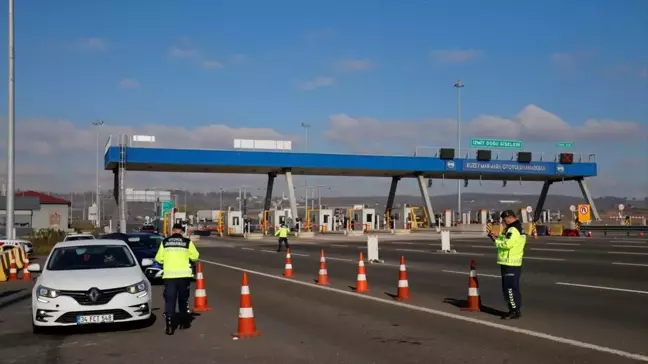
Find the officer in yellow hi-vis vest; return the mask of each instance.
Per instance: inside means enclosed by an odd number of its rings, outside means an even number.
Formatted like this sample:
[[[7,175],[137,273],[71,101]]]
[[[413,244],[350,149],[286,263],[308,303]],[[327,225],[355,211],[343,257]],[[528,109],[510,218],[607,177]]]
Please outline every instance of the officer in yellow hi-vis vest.
[[[288,250],[290,247],[288,241],[288,236],[290,232],[290,229],[284,224],[282,224],[279,229],[275,232],[275,236],[279,237],[278,241],[278,245],[277,252],[281,252],[282,244],[283,242]]]
[[[508,306],[509,312],[501,317],[503,319],[519,319],[521,316],[521,304],[520,281],[521,271],[526,241],[526,234],[520,222],[516,217],[514,212],[510,210],[502,212],[501,217],[506,225],[499,236],[491,232],[489,236],[494,242],[497,249],[497,262],[501,268],[502,284],[503,294]]]
[[[172,230],[172,234],[162,241],[154,260],[163,265],[163,270],[165,309],[164,313],[166,320],[166,335],[173,335],[175,330],[174,320],[173,319],[176,313],[176,301],[181,311],[182,325],[188,324],[189,318],[186,310],[190,293],[189,288],[193,274],[191,266],[191,261],[196,261],[199,257],[199,253],[191,240],[183,236],[184,228],[182,224],[174,224]]]

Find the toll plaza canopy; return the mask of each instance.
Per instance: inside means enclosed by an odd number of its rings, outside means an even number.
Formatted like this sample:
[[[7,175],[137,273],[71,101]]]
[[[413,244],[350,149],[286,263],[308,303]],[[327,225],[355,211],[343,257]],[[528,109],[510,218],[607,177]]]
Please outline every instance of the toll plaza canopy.
[[[129,147],[125,149],[123,169],[134,171],[210,173],[267,174],[280,174],[288,170],[294,175],[323,175],[377,177],[415,177],[457,179],[506,180],[540,181],[581,180],[585,177],[593,177],[597,175],[597,164],[593,162],[576,162],[569,164],[561,164],[556,161],[534,161],[523,163],[513,160],[494,159],[489,161],[480,161],[473,159],[458,158],[447,160],[434,157],[303,153],[276,151],[203,150],[187,149],[172,149]],[[104,156],[105,170],[115,170],[119,168],[121,146],[108,146]]]

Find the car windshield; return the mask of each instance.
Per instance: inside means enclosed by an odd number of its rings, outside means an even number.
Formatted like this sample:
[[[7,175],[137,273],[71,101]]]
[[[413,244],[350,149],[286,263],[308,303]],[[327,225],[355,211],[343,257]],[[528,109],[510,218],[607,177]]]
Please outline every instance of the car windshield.
[[[158,249],[163,238],[162,236],[156,235],[139,235],[133,236],[128,237],[126,242],[133,250],[144,249]]]
[[[53,271],[79,270],[94,269],[119,268],[132,267],[136,265],[136,261],[127,247],[122,245],[81,245],[69,247],[61,247],[54,249],[48,262],[47,269]]]
[[[141,230],[152,230],[152,231],[156,230],[155,226],[151,225],[145,225],[141,227]]]
[[[93,240],[94,238],[93,236],[85,235],[80,235],[76,236],[69,236],[64,239],[66,241],[70,241],[87,240]]]

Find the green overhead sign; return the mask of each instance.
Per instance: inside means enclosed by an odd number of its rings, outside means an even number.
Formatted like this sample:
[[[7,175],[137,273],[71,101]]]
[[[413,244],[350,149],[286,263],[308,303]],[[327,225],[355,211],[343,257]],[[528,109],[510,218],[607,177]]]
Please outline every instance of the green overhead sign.
[[[523,141],[517,140],[508,140],[492,139],[474,138],[470,138],[470,147],[473,148],[503,149],[523,149]]]
[[[163,201],[161,204],[161,215],[159,216],[164,217],[165,215],[165,213],[171,213],[171,212],[174,207],[174,201],[172,200],[166,200],[168,201]]]
[[[556,142],[556,147],[559,148],[573,148],[574,146],[574,142],[558,142],[557,144]]]

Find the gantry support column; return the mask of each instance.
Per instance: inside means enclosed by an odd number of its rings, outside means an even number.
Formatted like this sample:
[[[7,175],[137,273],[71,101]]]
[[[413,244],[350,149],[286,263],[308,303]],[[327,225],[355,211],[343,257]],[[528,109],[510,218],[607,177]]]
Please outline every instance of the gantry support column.
[[[590,209],[593,216],[596,221],[600,221],[601,219],[598,210],[595,205],[594,200],[591,195],[584,179],[583,177],[580,178],[576,180],[578,183],[584,198],[590,206]]]
[[[294,228],[298,216],[297,205],[294,185],[292,175],[291,169],[286,169],[282,172],[284,172],[286,180],[288,191],[289,196],[289,200],[292,216],[292,225]]]
[[[428,228],[433,227],[433,221],[435,221],[435,217],[432,205],[430,199],[426,184],[425,179],[423,175],[417,175],[417,179],[419,187],[426,211],[428,219]]]
[[[540,220],[548,192],[550,187],[553,183],[555,181],[545,181],[542,188],[537,204],[535,209],[534,214],[533,222],[537,222]]]
[[[393,219],[392,210],[395,198],[395,196],[398,184],[401,178],[397,176],[392,177],[389,193],[385,209],[386,224],[387,224],[386,228],[391,230],[391,226]],[[396,226],[394,222],[394,227]]]

